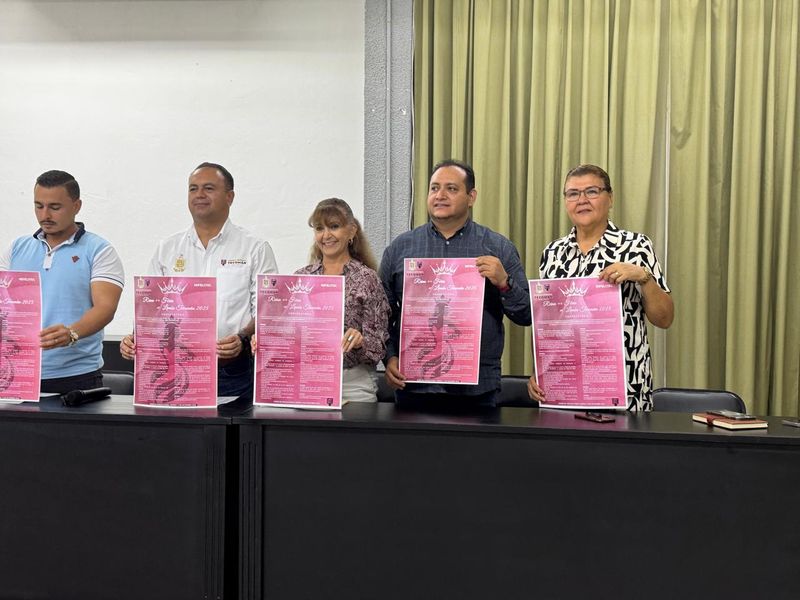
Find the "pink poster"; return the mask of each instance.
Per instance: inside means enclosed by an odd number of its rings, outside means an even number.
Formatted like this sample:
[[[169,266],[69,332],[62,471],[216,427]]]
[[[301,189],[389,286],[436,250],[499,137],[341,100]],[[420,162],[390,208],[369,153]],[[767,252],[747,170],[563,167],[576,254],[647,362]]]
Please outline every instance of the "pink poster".
[[[538,384],[545,391],[546,401],[542,406],[558,408],[583,409],[625,409],[627,405],[621,293],[619,286],[605,282],[594,277],[541,280],[530,280],[534,354]]]
[[[212,277],[171,277],[137,276],[135,280],[135,336],[136,348],[134,404],[141,406],[186,407],[217,407],[216,307],[216,279]]]
[[[39,272],[0,271],[0,400],[14,402],[39,400],[41,369],[41,353],[39,335],[41,328],[41,290]]]
[[[477,384],[479,376],[480,347],[485,281],[478,271],[475,258],[421,259],[405,259],[399,359],[400,370],[409,382],[432,383]]]
[[[256,332],[258,345],[255,362],[254,404],[260,406],[273,406],[303,408],[339,409],[342,405],[342,339],[344,331],[344,277],[319,275],[288,275],[267,274],[258,276],[257,313]]]

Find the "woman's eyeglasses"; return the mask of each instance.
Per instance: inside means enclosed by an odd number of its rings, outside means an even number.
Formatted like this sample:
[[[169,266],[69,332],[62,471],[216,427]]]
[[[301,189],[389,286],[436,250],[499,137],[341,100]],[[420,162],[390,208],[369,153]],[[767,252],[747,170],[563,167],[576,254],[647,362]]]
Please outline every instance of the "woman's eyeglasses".
[[[591,186],[582,190],[574,189],[569,189],[564,192],[565,199],[569,202],[575,202],[579,200],[582,193],[587,199],[592,200],[598,198],[601,193],[608,190],[608,188],[595,186]]]

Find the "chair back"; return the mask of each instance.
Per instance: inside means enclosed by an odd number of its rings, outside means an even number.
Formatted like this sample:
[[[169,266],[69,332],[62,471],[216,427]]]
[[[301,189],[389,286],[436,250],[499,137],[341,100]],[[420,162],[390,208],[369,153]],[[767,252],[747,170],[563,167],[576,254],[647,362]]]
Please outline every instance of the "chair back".
[[[496,399],[496,405],[499,407],[538,407],[538,403],[530,399],[527,392],[527,388],[528,376],[519,376],[505,375],[501,377],[501,390]],[[394,391],[385,380],[384,373],[381,371],[376,373],[377,393],[377,398],[379,402],[394,402],[395,398]]]
[[[113,395],[133,395],[134,391],[134,374],[129,372],[109,371],[103,371],[103,385],[110,388]]]
[[[496,399],[496,405],[499,407],[538,407],[538,402],[530,399],[527,391],[528,377],[524,376],[505,375],[501,377],[501,390]]]
[[[379,371],[375,373],[375,379],[377,386],[376,396],[378,402],[385,402],[394,403],[395,399],[394,390],[386,381],[385,378],[384,371]]]
[[[653,410],[658,411],[691,413],[712,410],[730,410],[738,412],[746,412],[746,407],[742,398],[733,392],[717,390],[674,388],[661,388],[653,391]]]

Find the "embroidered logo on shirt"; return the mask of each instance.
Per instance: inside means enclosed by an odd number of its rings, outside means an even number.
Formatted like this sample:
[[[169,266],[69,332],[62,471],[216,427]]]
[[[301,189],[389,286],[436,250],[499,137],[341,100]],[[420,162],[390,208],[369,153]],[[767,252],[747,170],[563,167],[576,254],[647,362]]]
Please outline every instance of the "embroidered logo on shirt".
[[[179,255],[179,256],[176,260],[173,269],[176,272],[183,272],[185,269],[185,260],[183,256],[184,255]]]
[[[233,259],[220,259],[221,266],[230,265],[247,265],[247,259],[241,258],[235,258]]]
[[[71,258],[72,262],[75,263],[80,259],[80,257],[76,255],[73,255]]]

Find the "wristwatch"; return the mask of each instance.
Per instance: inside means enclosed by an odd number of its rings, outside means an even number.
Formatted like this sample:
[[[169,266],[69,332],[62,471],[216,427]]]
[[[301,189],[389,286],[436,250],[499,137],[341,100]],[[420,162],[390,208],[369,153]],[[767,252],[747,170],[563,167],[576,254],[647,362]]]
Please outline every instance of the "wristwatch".
[[[70,340],[67,345],[68,347],[72,346],[77,343],[77,342],[80,338],[79,334],[73,329],[71,328],[67,328],[69,334]]]
[[[645,273],[645,278],[639,281],[639,285],[643,285],[647,283],[653,276],[652,272],[650,270],[646,265],[642,267]]]

